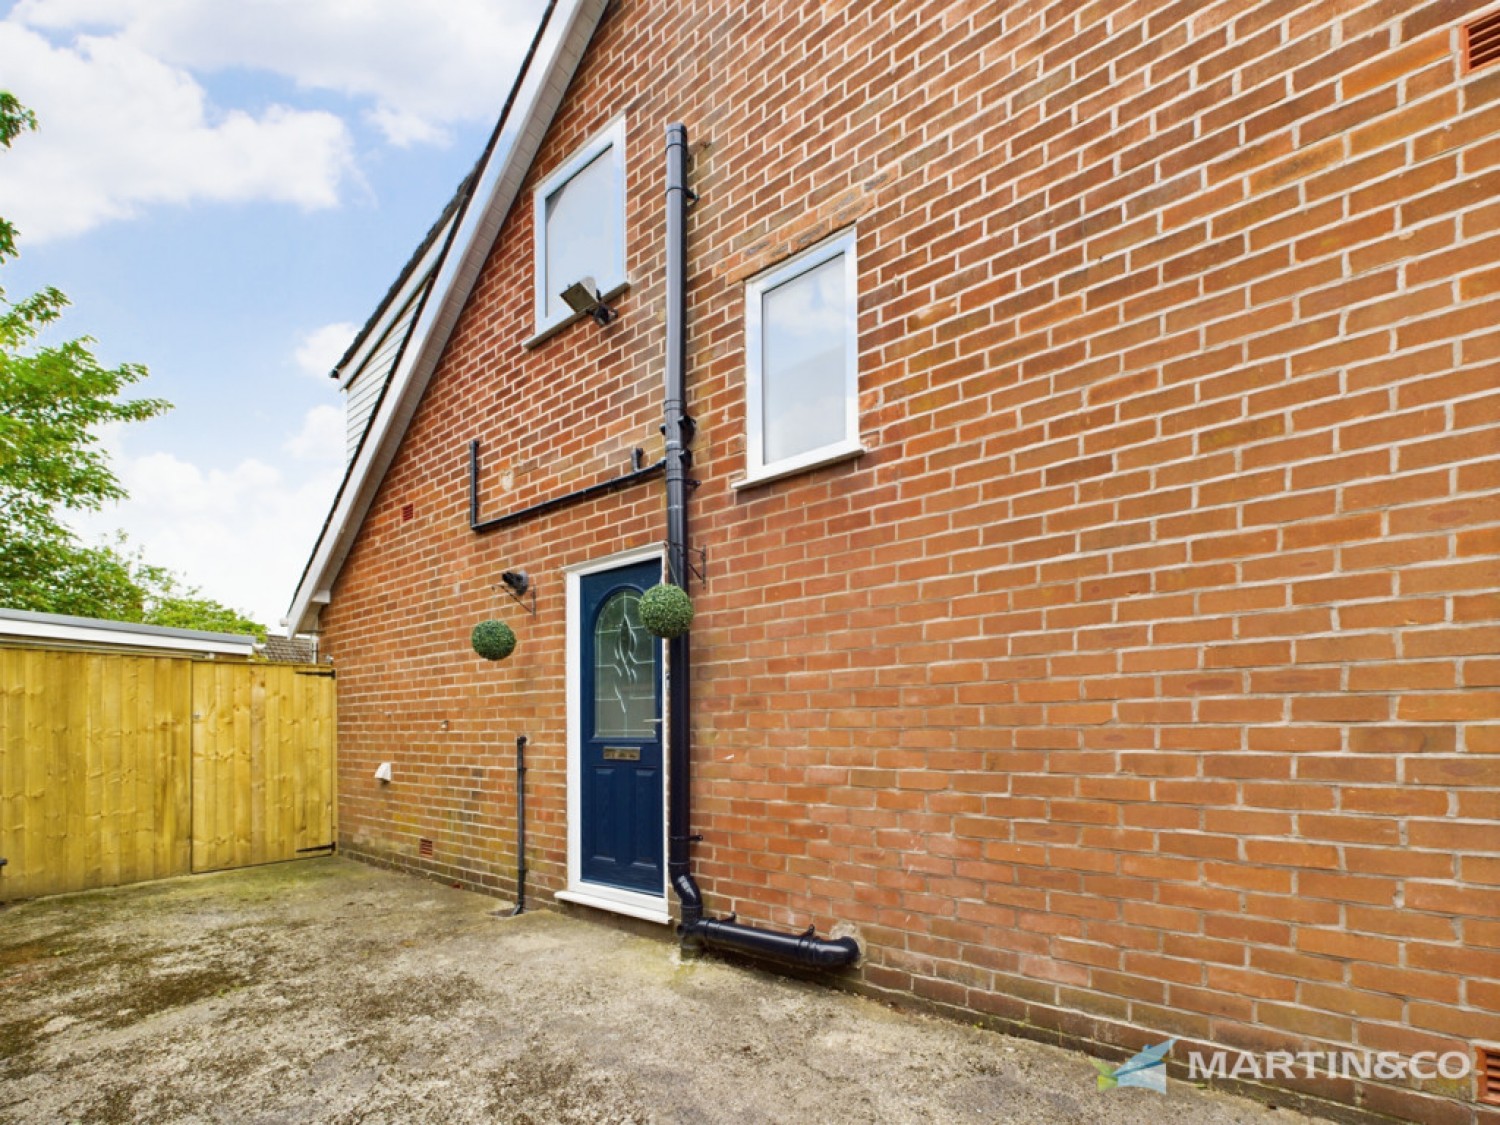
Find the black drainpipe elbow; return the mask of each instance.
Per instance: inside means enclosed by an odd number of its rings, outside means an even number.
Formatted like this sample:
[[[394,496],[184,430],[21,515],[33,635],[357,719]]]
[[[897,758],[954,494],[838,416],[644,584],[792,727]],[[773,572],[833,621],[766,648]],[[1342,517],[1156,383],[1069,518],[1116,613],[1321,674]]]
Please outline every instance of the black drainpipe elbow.
[[[859,944],[851,937],[832,939],[817,938],[811,929],[801,934],[788,934],[740,924],[732,918],[726,919],[702,919],[690,926],[684,925],[682,931],[691,933],[708,946],[779,961],[820,968],[841,968],[854,964],[860,956]]]
[[[703,907],[701,893],[691,873],[687,868],[687,862],[669,863],[669,873],[673,887],[679,899],[681,915],[678,933],[686,937],[703,921]]]

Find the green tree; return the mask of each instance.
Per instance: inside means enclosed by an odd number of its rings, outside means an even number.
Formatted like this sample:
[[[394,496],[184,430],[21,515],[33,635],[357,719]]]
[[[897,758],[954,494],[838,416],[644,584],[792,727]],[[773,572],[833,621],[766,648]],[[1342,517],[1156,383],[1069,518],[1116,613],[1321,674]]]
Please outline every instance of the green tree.
[[[129,575],[142,600],[139,622],[153,625],[220,632],[251,634],[264,641],[266,628],[240,612],[203,595],[198,588],[186,585],[170,570],[147,562],[142,551],[128,553],[125,536],[120,534],[116,548],[109,552],[113,559],[125,560]]]
[[[93,352],[94,340],[86,337],[55,345],[41,345],[39,335],[59,318],[69,301],[52,287],[13,303],[0,287],[0,604],[14,608],[264,635],[264,628],[186,586],[168,571],[125,553],[124,544],[84,547],[61,519],[67,511],[95,510],[126,495],[99,444],[98,428],[109,423],[144,421],[171,409],[163,399],[120,397],[148,374],[140,364],[102,365]],[[8,148],[22,132],[36,128],[35,115],[8,92],[0,91],[0,146]],[[15,227],[0,218],[0,263],[15,255]]]
[[[36,119],[33,112],[20,104],[14,96],[7,91],[0,90],[0,145],[8,149],[16,137],[26,130],[36,129]],[[14,244],[15,230],[11,223],[0,217],[0,263],[15,254]]]
[[[139,365],[103,366],[93,353],[88,337],[43,347],[35,343],[42,328],[56,320],[67,303],[63,295],[51,288],[12,304],[0,287],[0,539],[11,553],[40,562],[73,544],[73,535],[59,520],[63,510],[98,510],[105,502],[126,497],[99,444],[98,427],[108,423],[146,420],[165,411],[169,405],[160,399],[120,399],[121,392],[147,374]]]

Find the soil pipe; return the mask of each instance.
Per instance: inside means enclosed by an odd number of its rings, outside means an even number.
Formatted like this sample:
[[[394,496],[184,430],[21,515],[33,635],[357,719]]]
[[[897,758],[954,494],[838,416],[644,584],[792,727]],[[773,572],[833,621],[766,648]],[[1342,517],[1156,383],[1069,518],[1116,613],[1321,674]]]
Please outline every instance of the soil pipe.
[[[668,581],[688,589],[686,492],[691,422],[685,411],[686,296],[685,291],[686,251],[685,229],[687,205],[685,125],[674,124],[667,126],[666,307],[666,349],[663,435],[666,499]],[[690,680],[690,640],[687,633],[667,641],[670,688],[668,695],[668,723],[669,757],[668,876],[681,904],[682,933],[686,939],[702,917],[702,898],[691,873]]]
[[[733,918],[705,919],[701,894],[691,871],[691,835],[690,639],[684,634],[667,642],[670,683],[668,710],[669,777],[668,876],[682,908],[679,933],[685,946],[706,945],[816,968],[836,968],[850,965],[859,958],[859,946],[852,937],[819,940],[811,929],[797,936],[740,924]],[[676,122],[666,127],[667,171],[666,198],[666,353],[663,433],[665,466],[668,579],[686,590],[689,584],[687,510],[688,475],[694,424],[686,412],[685,387],[686,321],[686,214],[691,194],[687,186],[687,134],[685,125]]]
[[[515,737],[516,755],[517,835],[516,852],[517,856],[516,895],[516,904],[512,916],[521,915],[525,908],[525,887],[527,870],[525,856],[525,776],[526,772],[525,757],[525,750],[528,740],[525,734]]]

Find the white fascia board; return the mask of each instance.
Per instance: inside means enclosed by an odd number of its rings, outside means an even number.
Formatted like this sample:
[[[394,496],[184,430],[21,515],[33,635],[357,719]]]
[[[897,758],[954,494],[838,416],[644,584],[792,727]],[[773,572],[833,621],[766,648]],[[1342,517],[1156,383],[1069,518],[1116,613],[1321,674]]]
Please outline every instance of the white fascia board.
[[[554,13],[531,66],[521,81],[516,100],[482,172],[470,205],[462,211],[452,244],[439,265],[432,292],[421,313],[380,410],[372,422],[348,481],[291,604],[287,636],[316,631],[315,591],[331,588],[426,388],[452,330],[569,85],[574,72],[607,5],[607,0],[563,0]]]
[[[71,645],[161,651],[194,654],[229,655],[248,658],[254,655],[254,639],[248,635],[242,640],[215,639],[211,636],[196,638],[114,629],[103,623],[89,626],[6,619],[0,619],[0,640],[9,638],[29,642],[51,642]]]

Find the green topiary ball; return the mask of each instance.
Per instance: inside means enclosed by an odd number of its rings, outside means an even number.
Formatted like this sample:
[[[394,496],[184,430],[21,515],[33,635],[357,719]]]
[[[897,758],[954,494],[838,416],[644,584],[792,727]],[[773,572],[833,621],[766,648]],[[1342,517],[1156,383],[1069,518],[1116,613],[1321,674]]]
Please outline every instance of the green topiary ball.
[[[664,639],[675,638],[687,633],[694,616],[694,608],[688,594],[678,585],[661,583],[645,591],[641,598],[638,609],[640,622],[653,634]]]
[[[474,626],[471,635],[471,644],[476,653],[488,660],[502,660],[511,655],[517,644],[517,639],[513,630],[506,624],[497,620],[485,620]]]

